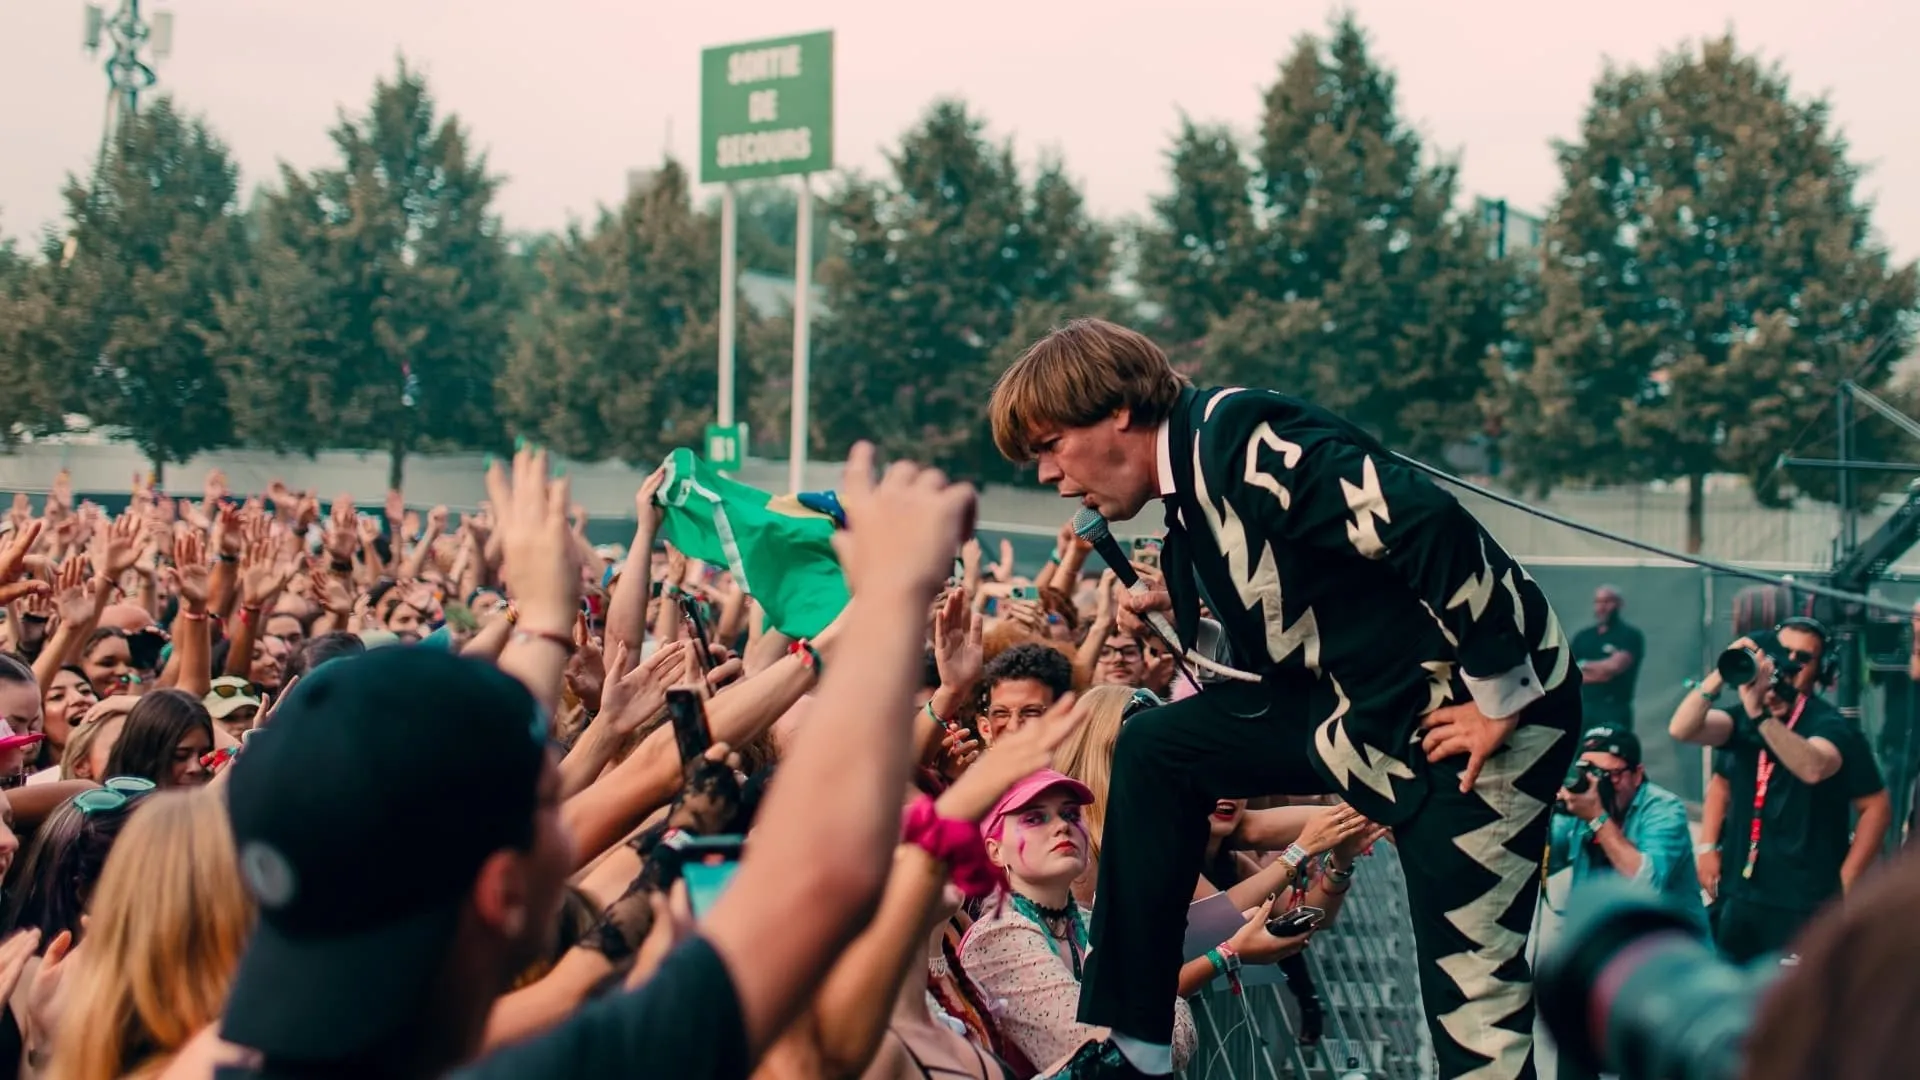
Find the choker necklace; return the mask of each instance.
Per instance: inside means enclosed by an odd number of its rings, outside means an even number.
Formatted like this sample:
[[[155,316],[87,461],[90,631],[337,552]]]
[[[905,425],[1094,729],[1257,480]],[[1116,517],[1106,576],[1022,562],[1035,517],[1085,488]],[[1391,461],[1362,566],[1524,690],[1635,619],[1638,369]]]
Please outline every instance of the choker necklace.
[[[1076,906],[1071,897],[1065,905],[1055,908],[1043,905],[1024,894],[1018,894],[1021,900],[1032,907],[1034,911],[1049,921],[1059,921],[1068,919],[1075,912]]]

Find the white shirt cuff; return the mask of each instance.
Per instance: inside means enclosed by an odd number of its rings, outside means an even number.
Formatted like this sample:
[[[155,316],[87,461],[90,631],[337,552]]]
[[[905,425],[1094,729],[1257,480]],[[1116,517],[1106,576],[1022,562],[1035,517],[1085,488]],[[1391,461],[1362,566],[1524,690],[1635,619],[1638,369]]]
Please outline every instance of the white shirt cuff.
[[[1653,873],[1651,863],[1645,852],[1641,852],[1639,865],[1631,880],[1637,883],[1651,883],[1653,879]]]
[[[1531,663],[1527,661],[1507,672],[1490,678],[1463,677],[1470,693],[1483,714],[1492,719],[1504,719],[1517,713],[1545,695],[1540,680]]]

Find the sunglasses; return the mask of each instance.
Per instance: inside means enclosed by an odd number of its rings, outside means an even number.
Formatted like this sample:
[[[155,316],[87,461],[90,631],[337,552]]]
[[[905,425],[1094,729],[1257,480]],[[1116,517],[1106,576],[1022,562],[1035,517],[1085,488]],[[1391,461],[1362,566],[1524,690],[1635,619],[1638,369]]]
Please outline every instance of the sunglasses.
[[[213,696],[226,700],[242,697],[252,699],[258,699],[259,693],[251,684],[239,685],[228,683],[212,686],[209,691]]]
[[[85,791],[73,798],[74,805],[85,815],[115,811],[125,807],[133,800],[156,789],[154,782],[145,778],[125,776],[118,776],[107,779],[102,787]]]

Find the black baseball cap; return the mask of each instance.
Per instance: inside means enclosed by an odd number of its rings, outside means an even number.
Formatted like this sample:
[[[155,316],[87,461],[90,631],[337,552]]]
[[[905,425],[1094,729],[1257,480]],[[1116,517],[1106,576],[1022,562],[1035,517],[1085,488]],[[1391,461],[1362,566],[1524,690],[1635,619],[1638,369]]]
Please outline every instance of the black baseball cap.
[[[238,969],[220,1029],[223,1039],[261,1051],[269,1061],[322,1062],[349,1060],[378,1047],[424,1013],[482,863],[496,850],[532,846],[547,732],[545,717],[526,687],[491,664],[432,648],[404,646],[333,660],[302,679],[232,765],[227,793],[242,878],[259,905],[259,922]]]
[[[1630,768],[1642,764],[1642,754],[1640,741],[1632,732],[1602,725],[1589,729],[1582,738],[1578,753],[1600,752],[1614,755],[1625,761]]]

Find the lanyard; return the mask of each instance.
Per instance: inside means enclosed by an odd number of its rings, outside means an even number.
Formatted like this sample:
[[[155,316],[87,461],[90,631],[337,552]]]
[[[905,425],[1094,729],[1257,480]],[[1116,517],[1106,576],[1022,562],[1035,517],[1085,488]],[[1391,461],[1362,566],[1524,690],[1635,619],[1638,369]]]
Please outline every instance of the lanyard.
[[[1763,744],[1757,762],[1756,783],[1747,856],[1742,871],[1742,878],[1750,880],[1758,857],[1762,826],[1762,818],[1765,801],[1776,762],[1769,755]],[[1803,712],[1808,698],[1802,693],[1785,725],[1787,729],[1792,730]]]

